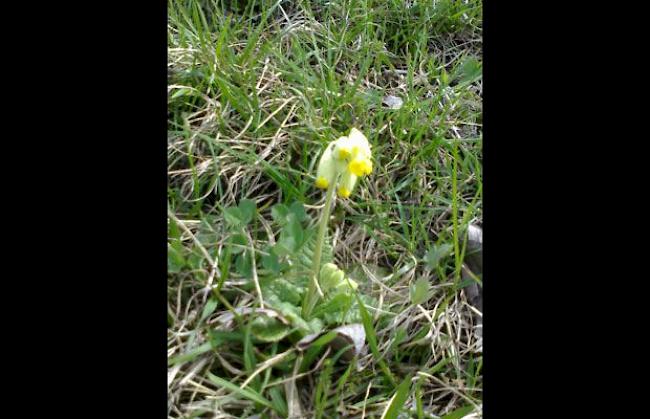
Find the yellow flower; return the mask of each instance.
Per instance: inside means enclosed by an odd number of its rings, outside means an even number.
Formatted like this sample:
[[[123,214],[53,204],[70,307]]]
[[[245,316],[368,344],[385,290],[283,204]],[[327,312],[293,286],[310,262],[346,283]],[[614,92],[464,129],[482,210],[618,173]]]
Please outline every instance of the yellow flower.
[[[352,161],[351,161],[348,167],[349,171],[353,173],[354,175],[358,176],[369,175],[372,171],[372,163],[369,159],[365,158],[358,158]]]
[[[369,159],[371,156],[371,150],[370,145],[366,137],[356,128],[352,128],[348,137],[348,141],[351,145],[354,156],[355,159],[358,155]]]
[[[348,166],[348,170],[352,172],[354,175],[359,176],[369,175],[372,171],[373,166],[371,159],[371,152],[370,145],[367,139],[360,131],[355,128],[352,128],[348,137],[348,142],[352,151],[351,156],[352,157]]]
[[[340,137],[335,143],[335,149],[334,153],[336,158],[340,160],[347,160],[352,154],[352,148],[348,141],[348,137]]]
[[[332,150],[333,148],[331,143],[325,150],[321,156],[317,170],[317,176],[315,184],[318,188],[327,189],[329,185],[333,183],[337,174],[337,165],[333,157]]]
[[[339,197],[344,198],[348,198],[351,194],[356,184],[357,178],[355,174],[348,170],[346,170],[341,177],[339,184],[339,187],[337,191]]]
[[[324,189],[335,186],[339,197],[348,198],[351,194],[358,179],[356,178],[368,175],[372,172],[373,168],[371,157],[371,147],[366,137],[357,128],[352,128],[348,136],[341,137],[329,144],[321,157],[318,168],[315,185],[319,188]],[[340,180],[337,185],[333,185],[340,173]]]

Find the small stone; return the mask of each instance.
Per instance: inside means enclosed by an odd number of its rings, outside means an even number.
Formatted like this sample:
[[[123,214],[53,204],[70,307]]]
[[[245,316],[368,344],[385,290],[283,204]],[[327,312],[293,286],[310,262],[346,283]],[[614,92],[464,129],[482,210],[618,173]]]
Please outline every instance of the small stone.
[[[399,97],[391,95],[386,95],[388,96],[385,96],[382,103],[391,109],[399,109],[401,108],[403,104],[403,100]]]

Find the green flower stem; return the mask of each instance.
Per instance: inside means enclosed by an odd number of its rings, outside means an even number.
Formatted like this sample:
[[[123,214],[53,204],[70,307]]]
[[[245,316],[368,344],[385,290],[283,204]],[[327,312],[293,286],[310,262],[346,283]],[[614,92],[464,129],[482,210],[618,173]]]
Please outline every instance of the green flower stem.
[[[311,279],[305,299],[303,300],[302,311],[302,316],[305,320],[309,320],[309,318],[318,298],[317,290],[320,271],[320,265],[321,261],[322,249],[333,202],[334,192],[336,188],[336,182],[332,182],[327,191],[325,203],[321,217],[319,227],[317,239],[315,247]]]

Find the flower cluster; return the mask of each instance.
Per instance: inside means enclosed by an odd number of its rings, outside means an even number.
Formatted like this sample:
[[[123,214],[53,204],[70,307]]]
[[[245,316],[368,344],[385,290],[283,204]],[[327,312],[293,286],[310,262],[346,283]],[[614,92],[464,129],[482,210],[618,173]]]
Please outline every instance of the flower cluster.
[[[371,147],[366,137],[357,128],[352,128],[348,136],[341,137],[335,141],[331,142],[322,154],[317,171],[317,176],[315,184],[318,188],[325,189],[338,186],[337,192],[338,196],[345,198],[350,197],[358,178],[370,174],[373,167],[371,159]]]

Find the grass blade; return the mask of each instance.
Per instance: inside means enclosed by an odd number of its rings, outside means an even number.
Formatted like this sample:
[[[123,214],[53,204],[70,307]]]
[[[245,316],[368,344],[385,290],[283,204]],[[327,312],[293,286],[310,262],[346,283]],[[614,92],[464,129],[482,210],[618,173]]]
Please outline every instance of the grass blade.
[[[241,389],[236,385],[228,381],[209,372],[207,374],[210,381],[211,381],[217,385],[225,388],[243,397],[260,404],[269,408],[274,409],[273,405],[270,401],[263,397],[258,393],[254,391],[249,388]]]
[[[182,363],[193,360],[193,359],[202,354],[211,350],[212,349],[212,345],[209,341],[193,349],[188,352],[169,359],[167,364],[171,366],[180,363]]]
[[[394,386],[396,385],[395,380],[380,353],[378,348],[376,334],[372,321],[372,319],[359,296],[355,294],[357,300],[359,305],[359,309],[369,346],[373,355],[376,359],[382,371],[390,383]]]
[[[411,381],[411,375],[409,375],[401,382],[386,408],[382,414],[381,419],[396,419],[398,415],[403,408],[409,393]]]
[[[470,413],[474,410],[474,406],[468,405],[459,408],[453,411],[448,414],[441,417],[441,419],[459,419],[465,416]]]

